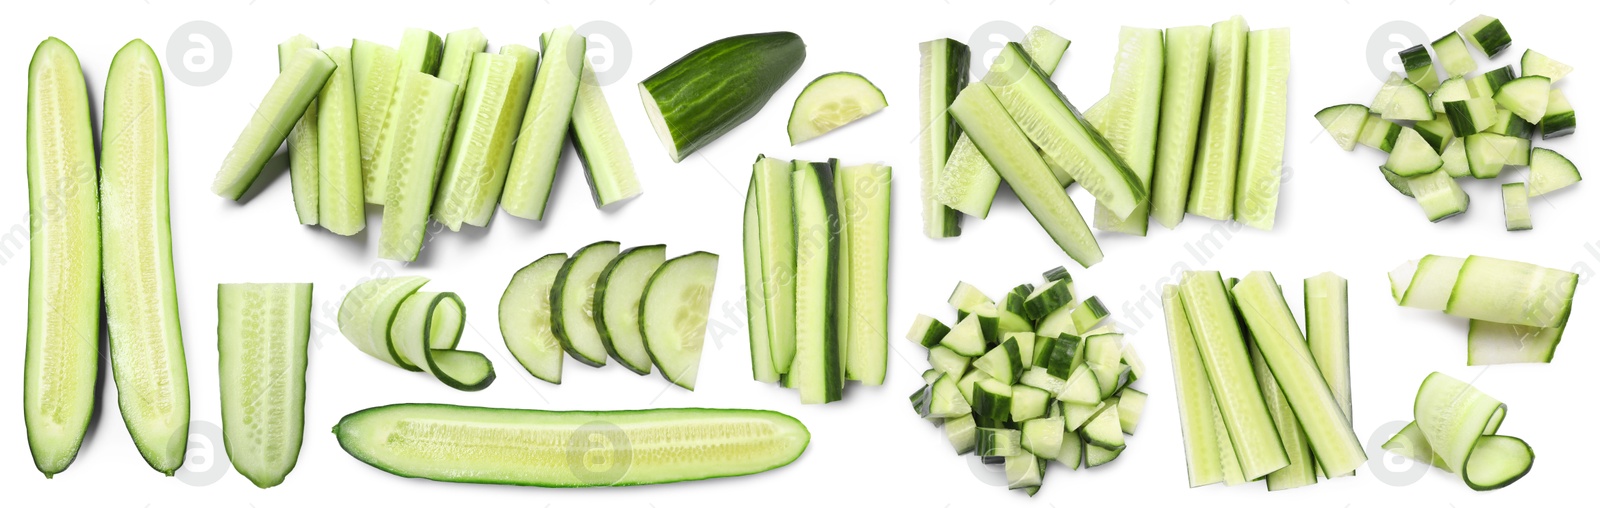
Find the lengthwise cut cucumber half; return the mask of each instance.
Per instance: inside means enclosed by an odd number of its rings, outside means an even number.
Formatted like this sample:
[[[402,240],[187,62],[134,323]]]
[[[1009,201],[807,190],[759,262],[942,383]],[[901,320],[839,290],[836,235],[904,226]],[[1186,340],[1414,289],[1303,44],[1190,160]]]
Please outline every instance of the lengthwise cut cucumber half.
[[[665,261],[665,245],[651,245],[631,248],[621,252],[606,265],[594,287],[593,304],[593,320],[607,353],[627,368],[641,375],[649,374],[651,370],[651,359],[641,332],[639,322],[640,301],[651,276]]]
[[[303,439],[306,372],[312,302],[312,284],[218,284],[218,338],[224,441],[231,464],[258,487],[266,488],[281,484],[296,464]]]
[[[785,466],[800,456],[809,443],[810,433],[797,419],[772,411],[732,409],[658,409],[629,411],[573,412],[484,408],[428,404],[400,404],[368,409],[347,415],[332,429],[343,450],[373,467],[399,476],[450,482],[502,484],[547,487],[592,487],[655,484],[754,474]]]
[[[500,300],[498,317],[500,330],[508,350],[529,373],[542,380],[556,384],[560,384],[564,356],[560,341],[555,336],[551,323],[550,293],[557,274],[567,260],[567,255],[558,253],[544,256],[517,271]]]
[[[861,75],[849,72],[834,72],[818,77],[806,86],[797,98],[790,114],[788,133],[792,146],[809,140],[877,112],[888,105],[882,91]]]
[[[79,61],[72,49],[59,39],[49,38],[39,44],[29,65],[27,131],[27,178],[32,229],[30,235],[27,333],[23,390],[23,411],[29,446],[36,468],[48,478],[67,469],[76,456],[94,410],[98,371],[101,298],[101,245],[94,137],[87,91]]]
[[[212,185],[213,193],[236,201],[248,190],[266,163],[283,143],[296,123],[302,118],[333,72],[335,65],[322,51],[303,47],[291,57],[262,100],[226,157]]]
[[[648,352],[654,364],[669,381],[693,391],[698,371],[716,275],[718,255],[704,252],[695,252],[666,261],[651,276],[645,288],[640,302],[639,325]]]
[[[789,80],[805,59],[805,44],[798,35],[789,31],[732,36],[709,43],[687,54],[640,82],[639,88],[647,115],[672,160],[678,162],[753,117],[782,85]]]
[[[167,191],[167,142],[163,74],[155,53],[142,41],[134,40],[117,53],[107,77],[101,180],[102,193],[101,228],[106,311],[112,368],[123,418],[141,454],[153,469],[171,476],[183,463],[187,447],[189,416],[189,390],[172,258]]]
[[[595,323],[593,306],[596,286],[602,271],[618,255],[619,243],[612,241],[601,241],[581,248],[565,262],[556,276],[549,295],[552,329],[564,349],[575,359],[592,366],[602,366],[606,364],[607,351]]]

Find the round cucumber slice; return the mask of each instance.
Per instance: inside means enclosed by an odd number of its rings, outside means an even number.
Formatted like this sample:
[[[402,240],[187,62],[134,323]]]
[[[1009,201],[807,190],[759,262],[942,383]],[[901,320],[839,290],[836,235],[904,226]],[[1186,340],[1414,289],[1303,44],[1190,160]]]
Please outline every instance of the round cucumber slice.
[[[550,294],[556,275],[567,260],[567,254],[558,253],[544,256],[516,272],[503,295],[499,305],[499,327],[508,350],[529,373],[542,380],[557,384],[561,382],[563,350],[554,333],[551,323]]]
[[[618,255],[619,243],[612,241],[602,241],[583,247],[565,262],[556,276],[550,294],[550,304],[553,330],[563,347],[574,358],[586,364],[599,367],[606,365],[606,350],[594,319],[594,294],[601,272]]]
[[[639,327],[640,301],[651,276],[666,260],[664,244],[630,248],[624,251],[611,261],[601,273],[594,291],[593,318],[607,353],[630,370],[642,375],[650,373],[652,363]]]
[[[653,362],[667,379],[693,391],[704,340],[711,298],[716,278],[718,255],[704,252],[696,252],[666,261],[650,278],[645,288],[640,305],[639,325],[649,354]]]
[[[806,86],[797,98],[791,113],[788,129],[791,145],[796,145],[876,112],[886,107],[887,103],[882,91],[861,75],[848,72],[835,72],[818,77]]]

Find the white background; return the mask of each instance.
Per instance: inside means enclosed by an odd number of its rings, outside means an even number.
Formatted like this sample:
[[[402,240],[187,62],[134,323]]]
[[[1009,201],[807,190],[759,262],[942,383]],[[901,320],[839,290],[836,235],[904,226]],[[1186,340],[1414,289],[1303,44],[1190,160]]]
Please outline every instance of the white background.
[[[1393,192],[1375,170],[1382,155],[1370,149],[1340,152],[1311,116],[1324,105],[1368,102],[1380,83],[1368,66],[1368,38],[1388,21],[1408,20],[1435,38],[1482,11],[1501,17],[1515,41],[1503,64],[1531,46],[1579,69],[1560,84],[1580,112],[1593,102],[1592,19],[1579,4],[1326,0],[1314,2],[878,2],[822,0],[784,5],[675,0],[614,2],[382,2],[360,7],[327,1],[35,2],[11,7],[3,21],[0,151],[11,164],[0,188],[0,302],[8,360],[1,361],[0,468],[8,496],[23,504],[280,507],[338,505],[657,506],[844,503],[907,506],[1188,504],[1354,506],[1573,502],[1594,480],[1591,393],[1596,384],[1592,277],[1600,267],[1600,239],[1588,183],[1532,203],[1535,231],[1504,232],[1496,182],[1463,182],[1474,201],[1470,213],[1441,224],[1428,224],[1414,202]],[[963,237],[937,243],[922,236],[917,203],[917,42],[939,37],[969,41],[975,28],[992,20],[1047,27],[1075,41],[1055,79],[1081,109],[1104,94],[1119,25],[1162,27],[1209,23],[1241,12],[1254,28],[1292,26],[1294,45],[1286,162],[1291,168],[1275,232],[1243,231],[1192,216],[1173,232],[1153,226],[1149,238],[1103,237],[1106,261],[1088,271],[1073,266],[1006,191],[987,221],[967,221]],[[207,191],[218,164],[277,71],[275,43],[301,32],[331,47],[354,36],[395,45],[403,27],[425,27],[439,33],[478,25],[493,44],[535,44],[542,30],[603,19],[623,29],[631,43],[631,67],[606,91],[643,182],[644,196],[609,212],[594,210],[576,161],[567,154],[543,225],[501,215],[490,229],[434,236],[417,264],[405,265],[375,259],[376,214],[365,235],[350,240],[296,224],[286,174],[270,170],[242,206]],[[35,471],[29,458],[19,403],[26,302],[24,132],[25,71],[34,46],[47,36],[59,36],[78,50],[96,107],[113,52],[133,37],[146,39],[166,63],[174,236],[195,432],[186,481],[162,477],[143,464],[117,414],[110,382],[101,393],[102,412],[73,467],[49,481]],[[1411,416],[1411,400],[1422,378],[1435,369],[1471,381],[1512,408],[1502,432],[1527,439],[1539,457],[1527,478],[1499,492],[1478,494],[1443,472],[1375,474],[1269,495],[1259,486],[1188,488],[1157,298],[1160,286],[1185,269],[1272,270],[1297,303],[1300,279],[1330,269],[1351,279],[1355,417],[1358,436],[1375,444]],[[1073,269],[1078,289],[1106,300],[1151,368],[1138,387],[1152,394],[1143,423],[1118,461],[1094,470],[1051,469],[1037,499],[1006,491],[951,452],[940,431],[916,418],[905,401],[926,365],[921,350],[900,338],[918,311],[948,318],[945,296],[958,279],[997,294],[1063,263]],[[751,382],[741,306],[740,219],[749,163],[756,155],[886,162],[896,167],[890,369],[886,387],[849,386],[845,402],[801,407],[794,392]],[[688,406],[769,408],[793,414],[809,426],[813,444],[795,464],[758,476],[665,486],[578,490],[459,485],[398,478],[361,464],[340,450],[328,430],[343,414],[400,401],[530,408],[591,409]],[[712,315],[732,332],[708,342],[696,393],[613,366],[593,370],[568,360],[563,386],[539,383],[512,362],[497,332],[495,306],[514,270],[548,252],[569,251],[603,238],[629,245],[668,242],[671,255],[706,249],[723,255]],[[316,304],[304,446],[298,466],[283,485],[263,492],[232,471],[219,476],[208,468],[227,467],[214,426],[220,422],[215,347],[215,284],[247,281],[314,281]],[[1497,255],[1581,272],[1584,278],[1571,326],[1554,365],[1466,367],[1464,320],[1394,306],[1383,274],[1402,261],[1430,253]],[[806,64],[756,118],[679,165],[668,161],[643,115],[633,84],[693,48],[727,35],[794,30],[809,44]],[[471,312],[463,348],[487,352],[500,377],[484,392],[460,393],[422,374],[405,372],[363,355],[333,330],[337,302],[359,280],[393,274],[429,275],[431,290],[460,292]],[[861,72],[883,88],[891,105],[885,112],[800,147],[789,147],[783,129],[792,99],[810,78],[836,69]],[[209,87],[188,86],[173,77],[166,42],[178,26],[194,19],[217,24],[232,43],[231,68]],[[1547,143],[1586,169],[1593,167],[1578,135]],[[1378,456],[1368,466],[1398,471],[1419,466]],[[1091,214],[1087,197],[1075,189],[1080,209]],[[1422,40],[1379,45],[1399,49]]]

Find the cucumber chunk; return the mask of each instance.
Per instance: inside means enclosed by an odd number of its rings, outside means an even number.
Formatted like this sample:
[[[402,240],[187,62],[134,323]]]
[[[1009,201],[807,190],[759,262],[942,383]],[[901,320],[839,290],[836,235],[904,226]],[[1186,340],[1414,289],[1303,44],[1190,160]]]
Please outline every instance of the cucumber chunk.
[[[617,254],[601,271],[593,290],[593,322],[606,352],[625,367],[641,375],[649,374],[651,370],[651,359],[640,330],[639,304],[651,276],[666,260],[664,244],[630,248]]]
[[[1407,81],[1417,86],[1423,91],[1431,94],[1436,90],[1440,83],[1437,72],[1433,69],[1433,61],[1424,45],[1419,44],[1401,51],[1399,55],[1406,73]]]
[[[382,228],[379,241],[379,256],[385,259],[410,262],[415,261],[423,246],[435,190],[445,158],[449,117],[456,86],[447,81],[418,71],[401,75],[396,85],[396,93],[388,116],[397,126],[380,156],[378,171],[388,173],[384,179],[383,202],[384,206]]]
[[[1400,135],[1402,129],[1400,125],[1382,119],[1380,115],[1374,113],[1368,115],[1357,138],[1360,144],[1386,152],[1390,152]]]
[[[1205,25],[1168,28],[1164,34],[1164,63],[1161,105],[1150,212],[1157,222],[1170,229],[1182,221],[1186,208],[1206,88],[1207,66],[1210,51],[1211,29]],[[1359,131],[1361,125],[1358,120],[1354,130]]]
[[[1528,197],[1534,197],[1541,196],[1577,183],[1582,179],[1575,165],[1565,157],[1555,151],[1540,147],[1532,149],[1530,155],[1530,172],[1528,182]]]
[[[1547,139],[1568,135],[1574,132],[1576,124],[1575,113],[1562,90],[1558,89],[1551,89],[1545,116],[1539,123],[1542,139]]]
[[[1421,87],[1408,81],[1406,77],[1393,72],[1373,100],[1371,110],[1380,113],[1385,120],[1401,120],[1422,121],[1434,119],[1434,115],[1428,95]]]
[[[325,230],[344,236],[352,236],[365,228],[365,207],[359,126],[359,108],[357,103],[350,49],[342,47],[328,48],[326,53],[336,66],[317,98],[318,190],[318,222]]]
[[[552,330],[564,349],[576,360],[591,366],[602,366],[606,364],[607,351],[594,318],[595,293],[600,276],[610,262],[616,258],[620,249],[618,242],[610,241],[601,241],[583,247],[566,260],[554,280],[550,295],[550,302]]]
[[[1369,109],[1365,106],[1357,104],[1344,104],[1324,108],[1314,115],[1326,132],[1333,138],[1340,148],[1346,151],[1352,151],[1360,139],[1369,115]]]
[[[584,58],[571,117],[571,131],[569,136],[583,166],[595,205],[600,208],[636,197],[642,193],[629,153],[589,60]]]
[[[1496,105],[1492,98],[1484,97],[1476,97],[1467,100],[1445,102],[1444,106],[1446,115],[1456,136],[1465,137],[1490,129],[1497,120],[1497,116],[1495,112]]]
[[[1430,221],[1437,222],[1465,212],[1469,204],[1469,197],[1449,173],[1441,170],[1438,170],[1409,178],[1404,177],[1406,187],[1417,201]]]
[[[1235,17],[1213,24],[1210,49],[1210,68],[1204,113],[1200,127],[1200,139],[1188,202],[1188,213],[1217,220],[1228,220],[1233,216],[1235,184],[1238,164],[1245,89],[1248,27],[1242,16]]]
[[[529,100],[532,107],[528,108],[522,121],[500,200],[502,209],[514,216],[532,220],[542,220],[546,208],[576,99],[586,48],[586,40],[573,32],[571,26],[564,26],[541,35],[542,60],[539,66]]]
[[[285,141],[293,127],[303,116],[334,70],[335,64],[322,51],[303,47],[291,57],[262,100],[223,162],[212,185],[212,191],[219,196],[238,201],[252,184],[265,164]]]
[[[1480,15],[1463,24],[1458,30],[1474,47],[1487,56],[1492,59],[1513,42],[1500,20],[1486,15]]]
[[[563,348],[552,327],[551,302],[550,294],[557,275],[567,260],[566,254],[551,254],[540,258],[520,269],[514,274],[499,303],[498,321],[500,330],[507,348],[515,359],[532,375],[542,380],[557,384],[561,383]]]
[[[920,79],[919,125],[924,127],[919,138],[922,212],[924,234],[931,238],[943,238],[959,236],[961,215],[934,197],[952,149],[961,135],[959,127],[948,113],[949,105],[966,85],[971,51],[966,45],[952,39],[944,38],[924,42],[918,45],[921,56]]]
[[[1386,169],[1402,177],[1410,177],[1433,172],[1439,169],[1442,165],[1442,160],[1439,155],[1429,143],[1414,129],[1407,127],[1402,127],[1401,134],[1397,140],[1384,165]]]
[[[218,347],[224,440],[231,465],[262,489],[280,485],[296,464],[303,439],[307,357],[310,334],[313,286],[309,283],[281,284],[218,284]]]
[[[319,220],[319,139],[318,100],[313,98],[302,117],[295,123],[287,138],[290,177],[293,198],[298,219],[302,225],[317,225]],[[314,41],[303,35],[297,35],[278,45],[279,72],[284,71],[296,52],[302,48],[320,49]]]
[[[1525,120],[1532,123],[1540,122],[1544,118],[1550,94],[1550,85],[1552,80],[1543,76],[1526,76],[1509,81],[1502,85],[1494,95],[1495,102]]]
[[[882,91],[861,75],[849,72],[835,72],[820,76],[808,84],[797,97],[790,114],[788,134],[792,146],[814,138],[879,111],[888,105]]]
[[[1477,62],[1467,50],[1467,45],[1459,33],[1453,31],[1448,34],[1432,42],[1431,46],[1446,74],[1452,78],[1459,78],[1477,70]]]
[[[1473,176],[1480,179],[1497,177],[1506,165],[1528,165],[1530,155],[1529,140],[1520,138],[1485,132],[1481,132],[1466,137],[1464,147],[1469,167]]]
[[[695,252],[665,261],[649,279],[640,302],[639,321],[647,350],[654,364],[668,381],[693,391],[698,371],[716,275],[718,256],[704,252]]]
[[[1439,118],[1438,114],[1442,114],[1446,112],[1444,105],[1445,102],[1466,100],[1472,97],[1466,81],[1460,77],[1453,77],[1444,81],[1429,97],[1431,107],[1436,114],[1435,119]]]
[[[1523,182],[1505,183],[1501,186],[1505,224],[1507,231],[1514,231],[1529,230],[1533,228],[1528,206],[1529,193],[1526,186]]]

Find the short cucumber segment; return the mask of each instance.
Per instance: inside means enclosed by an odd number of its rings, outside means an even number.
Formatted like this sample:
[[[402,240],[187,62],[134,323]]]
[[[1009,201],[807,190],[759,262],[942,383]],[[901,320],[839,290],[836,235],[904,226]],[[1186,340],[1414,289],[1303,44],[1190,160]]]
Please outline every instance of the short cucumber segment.
[[[226,157],[212,185],[213,193],[236,201],[247,191],[266,163],[283,143],[296,123],[302,118],[334,70],[335,64],[322,51],[303,47],[291,57],[262,100]]]
[[[291,185],[296,212],[301,224],[314,225],[319,223],[319,140],[318,101],[314,97],[302,117],[296,122],[287,139]],[[278,53],[280,72],[284,70],[297,51],[304,48],[319,49],[314,41],[303,35],[297,35],[278,45]]]
[[[1528,206],[1529,195],[1526,184],[1522,182],[1505,183],[1501,186],[1503,202],[1504,221],[1507,231],[1514,231],[1529,230],[1533,228],[1532,221]]]
[[[594,202],[600,208],[638,196],[642,191],[629,153],[589,60],[585,58],[583,62],[576,97],[571,116],[570,138],[584,168]]]
[[[519,270],[514,274],[499,303],[498,321],[500,330],[507,348],[521,365],[532,375],[542,380],[557,384],[561,382],[563,351],[560,341],[554,334],[551,323],[550,294],[557,274],[568,259],[566,254],[551,254],[540,258]]]
[[[640,301],[651,276],[666,260],[664,244],[629,248],[616,255],[601,272],[594,289],[593,319],[607,353],[630,370],[642,375],[651,373],[651,359],[639,326]]]
[[[588,487],[654,484],[753,474],[781,467],[800,457],[811,437],[805,426],[793,418],[773,411],[729,409],[663,409],[599,412],[563,412],[419,404],[402,404],[372,408],[347,415],[333,428],[341,447],[357,459],[394,475],[442,481],[552,487]]]
[[[639,325],[647,350],[655,365],[668,380],[693,391],[701,357],[716,276],[718,255],[704,252],[695,252],[671,259],[662,264],[648,280],[640,302]]]
[[[222,403],[224,441],[231,464],[260,488],[280,485],[297,463],[304,430],[305,379],[313,288],[311,283],[276,284],[218,284],[218,348]]]
[[[798,96],[790,114],[788,133],[792,146],[814,138],[879,111],[888,105],[881,90],[860,74],[848,72],[835,72],[820,76],[807,85]]]
[[[538,68],[528,108],[522,121],[501,197],[501,207],[513,216],[534,220],[542,220],[571,118],[586,50],[585,38],[574,33],[571,27],[563,26],[541,36],[543,60]]]

